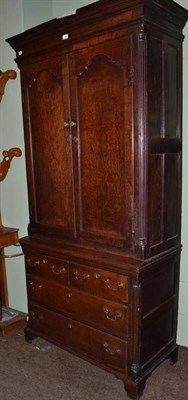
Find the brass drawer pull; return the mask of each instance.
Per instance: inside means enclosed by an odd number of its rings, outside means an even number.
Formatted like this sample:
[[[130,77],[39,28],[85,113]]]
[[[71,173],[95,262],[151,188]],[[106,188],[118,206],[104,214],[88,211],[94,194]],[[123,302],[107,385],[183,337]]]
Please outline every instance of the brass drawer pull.
[[[68,327],[69,329],[73,329],[74,327],[74,325],[70,323],[69,322]]]
[[[30,315],[32,319],[36,321],[39,321],[45,318],[44,317],[42,314],[37,314],[33,311],[31,311]]]
[[[41,284],[37,284],[33,282],[30,282],[29,284],[33,291],[34,290],[39,290],[44,286]]]
[[[66,295],[68,298],[72,298],[73,296],[74,295],[70,292],[66,293]]]
[[[40,265],[40,261],[38,260],[37,260],[33,263],[33,267],[39,266]]]
[[[40,261],[38,260],[31,262],[31,260],[32,259],[28,258],[27,257],[26,262],[30,267],[35,267],[40,265]]]
[[[50,265],[50,269],[54,274],[58,275],[66,273],[66,268],[64,267],[58,267],[53,264]]]
[[[88,274],[82,274],[84,275],[78,274],[80,273],[76,270],[74,270],[73,273],[75,277],[76,280],[85,281],[89,279],[90,277],[90,275]]]
[[[103,312],[104,312],[107,318],[108,319],[112,321],[116,321],[122,318],[123,315],[122,312],[116,312],[114,313],[107,308],[103,308]]]
[[[124,285],[122,282],[116,282],[109,279],[105,279],[104,282],[107,287],[111,290],[114,291],[118,291],[119,289],[123,289]]]
[[[118,348],[114,348],[110,346],[106,341],[103,345],[103,346],[105,349],[105,351],[111,355],[114,355],[122,353],[120,352],[122,351]]]

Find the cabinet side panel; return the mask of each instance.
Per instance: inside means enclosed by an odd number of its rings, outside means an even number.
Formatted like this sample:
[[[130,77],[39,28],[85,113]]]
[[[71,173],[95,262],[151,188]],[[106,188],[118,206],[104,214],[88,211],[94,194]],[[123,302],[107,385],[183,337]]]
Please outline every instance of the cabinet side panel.
[[[148,37],[148,123],[149,143],[148,141],[149,154],[148,173],[149,171],[148,198],[148,215],[149,219],[148,232],[148,240],[150,248],[150,255],[171,247],[180,243],[180,220],[181,198],[181,91],[182,80],[181,61],[181,43],[163,34],[159,34],[159,38]]]
[[[149,212],[149,230],[148,232],[150,245],[153,245],[162,241],[163,237],[163,163],[164,159],[163,155],[152,154],[149,158],[149,202],[148,206]]]
[[[178,124],[179,120],[178,111],[179,83],[178,53],[178,48],[170,44],[166,44],[165,55],[165,134],[166,138],[176,138],[178,135]]]
[[[173,329],[174,311],[172,306],[169,307],[159,312],[154,315],[150,315],[147,319],[144,320],[143,325],[143,332],[142,341],[143,345],[142,352],[142,362],[143,364],[147,362],[169,344],[173,339]]]
[[[179,154],[166,154],[165,159],[165,236],[167,240],[172,238],[178,235],[179,231],[179,214],[178,210],[180,209],[179,180],[179,158],[180,158]]]
[[[162,62],[163,64],[162,55],[162,40],[148,35],[147,44],[147,68],[148,90],[147,94],[148,98],[148,133],[150,138],[160,138],[162,133],[162,91],[163,87],[162,82]]]
[[[165,349],[174,345],[176,341],[177,319],[178,295],[179,273],[179,254],[169,257],[159,262],[155,266],[151,266],[148,270],[144,272],[142,286],[142,350],[141,352],[142,364],[149,363],[153,357],[159,356],[160,357]]]

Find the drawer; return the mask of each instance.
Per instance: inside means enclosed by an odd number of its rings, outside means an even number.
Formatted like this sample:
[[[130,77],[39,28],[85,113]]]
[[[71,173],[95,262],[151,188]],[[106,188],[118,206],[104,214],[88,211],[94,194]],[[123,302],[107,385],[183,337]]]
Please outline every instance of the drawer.
[[[107,366],[126,373],[127,365],[127,353],[128,343],[111,335],[99,331],[76,321],[53,312],[32,303],[29,303],[29,319],[28,326],[39,334],[59,345],[69,348],[82,355],[87,356]]]
[[[26,272],[31,274],[35,274],[51,279],[63,282],[68,282],[69,268],[68,270],[69,265],[68,261],[48,256],[35,253],[26,253],[25,258]]]
[[[109,332],[120,337],[125,338],[127,334],[128,318],[128,307],[93,296],[89,294],[52,281],[45,280],[35,276],[29,275],[27,277],[28,295],[30,300],[60,313],[65,314],[73,318],[102,330]]]
[[[75,287],[82,290],[86,291],[96,296],[103,297],[107,299],[124,303],[128,303],[128,279],[126,276],[118,274],[95,268],[89,267],[76,263],[70,262],[70,284]]]

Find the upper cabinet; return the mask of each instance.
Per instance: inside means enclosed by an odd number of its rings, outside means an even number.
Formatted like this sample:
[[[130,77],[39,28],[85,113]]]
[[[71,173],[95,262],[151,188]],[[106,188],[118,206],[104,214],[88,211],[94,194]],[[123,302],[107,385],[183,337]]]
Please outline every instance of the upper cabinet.
[[[132,155],[132,94],[130,70],[131,60],[130,37],[108,41],[103,44],[84,49],[53,60],[46,60],[23,68],[22,75],[22,84],[25,104],[26,142],[29,150],[27,154],[30,201],[31,230],[46,230],[52,232],[60,231],[67,236],[88,238],[103,243],[115,243],[119,246],[131,246],[133,202],[133,168],[130,162]]]
[[[182,30],[188,16],[187,10],[169,0],[101,0],[76,11],[75,15],[51,21],[7,40],[17,52],[17,62],[21,72],[27,165],[30,214],[29,235],[41,235],[49,238],[57,237],[59,241],[67,239],[73,243],[78,240],[86,245],[113,246],[135,257],[146,258],[180,245],[181,187],[181,151],[182,147],[181,132],[182,66]]]

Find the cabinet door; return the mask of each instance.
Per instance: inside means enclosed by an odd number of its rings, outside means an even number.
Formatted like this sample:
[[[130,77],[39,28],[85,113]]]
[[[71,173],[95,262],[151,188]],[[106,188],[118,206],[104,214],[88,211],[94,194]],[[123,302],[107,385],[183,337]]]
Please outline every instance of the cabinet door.
[[[72,162],[72,147],[67,132],[64,128],[64,124],[69,118],[69,113],[67,67],[66,57],[62,59],[47,60],[28,66],[22,67],[22,81],[24,108],[25,136],[28,179],[29,198],[30,208],[30,232],[42,231],[52,233],[58,231],[62,232],[68,236],[74,236],[74,216]]]
[[[70,69],[72,116],[73,120],[77,120],[78,143],[74,147],[74,171],[76,176],[76,199],[77,233],[80,237],[114,245],[130,247],[132,230],[132,157],[132,92],[130,76],[130,38],[121,38],[88,48],[80,50],[70,56]]]

